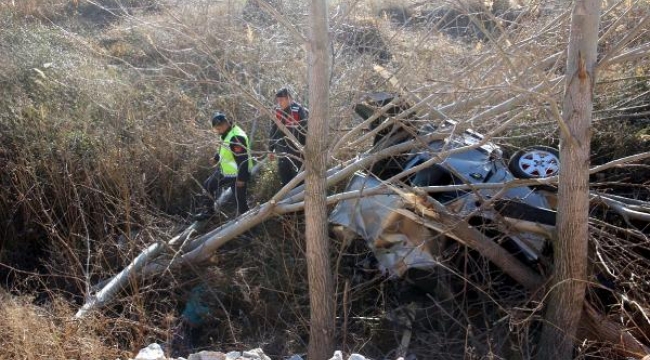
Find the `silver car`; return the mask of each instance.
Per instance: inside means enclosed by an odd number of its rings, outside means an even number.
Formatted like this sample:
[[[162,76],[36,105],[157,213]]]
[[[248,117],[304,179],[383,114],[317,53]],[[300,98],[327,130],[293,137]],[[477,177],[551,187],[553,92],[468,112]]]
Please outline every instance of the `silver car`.
[[[404,199],[403,192],[426,191],[432,200],[444,206],[446,212],[462,218],[524,261],[533,264],[540,260],[555,225],[555,191],[535,186],[500,186],[520,178],[548,177],[559,173],[559,156],[557,150],[547,147],[536,147],[520,150],[506,161],[500,146],[484,140],[483,136],[471,130],[455,132],[456,122],[446,121],[436,126],[427,124],[418,130],[421,136],[432,132],[449,133],[444,139],[429,142],[425,148],[408,152],[399,156],[377,162],[366,172],[357,172],[348,183],[346,191],[366,191],[387,185],[399,191],[360,197],[339,202],[330,215],[329,220],[335,234],[363,238],[379,262],[381,268],[392,275],[401,276],[409,269],[425,269],[434,266],[445,247],[444,225],[437,231],[430,226],[425,227]],[[395,101],[393,94],[377,93],[368,96],[364,102],[357,104],[355,111],[366,120],[378,109],[394,101],[394,105],[372,125],[377,126],[389,116],[394,116],[408,109],[408,105]],[[389,128],[379,133],[374,142],[375,148],[384,148],[414,137]],[[386,184],[386,180],[401,174],[409,174],[396,181]]]

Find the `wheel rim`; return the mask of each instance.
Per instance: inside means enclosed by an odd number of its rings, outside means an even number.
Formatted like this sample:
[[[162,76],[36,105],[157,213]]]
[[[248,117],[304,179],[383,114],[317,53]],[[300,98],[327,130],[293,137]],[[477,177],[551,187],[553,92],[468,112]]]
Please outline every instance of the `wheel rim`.
[[[545,150],[534,149],[536,150],[531,150],[522,155],[518,161],[519,169],[526,174],[532,177],[549,177],[557,174],[559,170],[559,158],[554,154]]]

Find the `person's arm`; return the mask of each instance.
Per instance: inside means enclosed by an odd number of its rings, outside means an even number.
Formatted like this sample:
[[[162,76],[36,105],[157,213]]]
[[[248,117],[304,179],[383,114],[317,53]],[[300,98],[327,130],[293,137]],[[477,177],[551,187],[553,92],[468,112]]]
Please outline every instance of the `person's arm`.
[[[281,133],[277,125],[274,121],[272,121],[271,128],[269,135],[269,143],[268,148],[269,152],[273,152],[275,149],[278,138],[279,133]]]
[[[300,120],[299,124],[300,128],[300,138],[298,139],[302,145],[305,145],[307,132],[308,128],[308,118],[309,114],[307,110],[302,106],[300,106],[299,112]]]
[[[248,165],[249,160],[247,148],[247,144],[244,138],[239,136],[236,136],[232,138],[230,147],[235,159],[237,166],[238,170],[236,182],[237,180],[238,186],[243,186],[243,184],[249,180],[250,176]]]
[[[216,152],[212,158],[211,157],[210,161],[212,164],[216,164],[219,163],[220,159],[219,152]]]

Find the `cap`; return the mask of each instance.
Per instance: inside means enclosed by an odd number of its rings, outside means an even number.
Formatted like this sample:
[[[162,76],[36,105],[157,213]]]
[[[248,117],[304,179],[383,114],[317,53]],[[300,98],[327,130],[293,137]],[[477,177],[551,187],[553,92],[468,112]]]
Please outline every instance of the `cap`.
[[[211,120],[212,126],[216,126],[224,122],[227,122],[228,120],[225,115],[225,114],[219,111],[216,111],[212,116]]]
[[[288,88],[285,87],[277,91],[275,95],[276,98],[281,97],[290,97],[291,95],[291,94]]]

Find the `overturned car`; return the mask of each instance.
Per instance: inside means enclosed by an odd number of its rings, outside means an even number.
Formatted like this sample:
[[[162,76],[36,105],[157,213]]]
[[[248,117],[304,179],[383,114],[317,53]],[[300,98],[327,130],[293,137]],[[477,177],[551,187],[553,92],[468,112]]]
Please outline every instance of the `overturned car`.
[[[342,237],[362,237],[373,252],[383,270],[392,275],[401,276],[409,269],[427,269],[435,266],[446,246],[448,237],[463,242],[463,233],[449,231],[451,223],[462,221],[524,262],[531,264],[537,263],[547,248],[555,226],[555,193],[553,189],[510,184],[516,179],[540,178],[557,175],[560,167],[559,154],[554,148],[536,146],[518,151],[506,160],[502,148],[484,139],[482,135],[469,129],[458,130],[455,121],[445,121],[435,126],[429,123],[408,132],[397,126],[382,128],[375,137],[374,147],[378,149],[433,133],[447,134],[442,139],[429,141],[425,145],[395,157],[378,161],[366,172],[357,172],[348,183],[346,191],[359,191],[360,197],[339,202],[330,215],[329,221],[335,234]],[[355,112],[364,119],[376,118],[370,128],[375,128],[391,117],[408,111],[409,105],[389,93],[373,93],[355,106]],[[417,199],[424,196],[429,203],[423,207]],[[386,188],[390,191],[372,191]],[[414,124],[416,119],[406,119]]]

